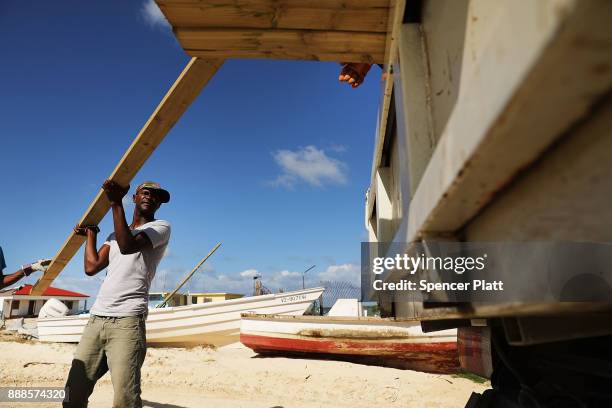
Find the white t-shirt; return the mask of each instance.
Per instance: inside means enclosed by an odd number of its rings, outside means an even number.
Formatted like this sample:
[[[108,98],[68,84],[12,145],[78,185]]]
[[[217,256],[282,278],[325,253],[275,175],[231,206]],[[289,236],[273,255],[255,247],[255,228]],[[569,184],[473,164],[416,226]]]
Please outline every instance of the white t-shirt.
[[[157,267],[163,256],[169,240],[171,230],[169,222],[162,220],[154,220],[132,230],[132,234],[145,233],[152,243],[152,248],[132,254],[125,255],[121,254],[114,232],[110,234],[104,244],[110,246],[109,257],[109,263],[106,276],[103,282],[95,302],[90,312],[94,315],[119,317],[146,314],[148,307],[148,296],[151,283],[155,275]]]

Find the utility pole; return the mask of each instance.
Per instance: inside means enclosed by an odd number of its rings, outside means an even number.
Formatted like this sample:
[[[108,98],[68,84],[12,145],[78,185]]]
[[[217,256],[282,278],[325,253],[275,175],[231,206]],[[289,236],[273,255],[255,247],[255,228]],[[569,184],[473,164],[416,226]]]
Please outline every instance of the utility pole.
[[[304,290],[305,288],[305,274],[312,269],[315,268],[316,265],[312,265],[312,266],[305,270],[302,274],[302,284]]]

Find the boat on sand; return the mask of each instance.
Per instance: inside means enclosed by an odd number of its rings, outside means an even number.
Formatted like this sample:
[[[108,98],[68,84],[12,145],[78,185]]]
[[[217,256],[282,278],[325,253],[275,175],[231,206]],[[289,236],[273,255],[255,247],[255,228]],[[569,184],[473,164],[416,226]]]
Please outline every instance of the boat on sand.
[[[155,346],[184,346],[207,345],[220,346],[238,341],[239,337],[241,313],[252,312],[285,315],[301,315],[306,312],[313,302],[320,297],[325,289],[321,287],[288,292],[247,297],[216,302],[173,307],[150,309],[146,324],[147,344]],[[55,317],[38,319],[38,330],[39,340],[45,342],[78,342],[89,318],[89,313],[71,316]]]
[[[453,373],[458,371],[459,365],[456,329],[424,333],[419,322],[370,317],[310,316],[294,316],[260,315],[248,313],[242,315],[240,342],[260,354],[269,355],[289,355],[346,360],[355,362],[435,373]]]

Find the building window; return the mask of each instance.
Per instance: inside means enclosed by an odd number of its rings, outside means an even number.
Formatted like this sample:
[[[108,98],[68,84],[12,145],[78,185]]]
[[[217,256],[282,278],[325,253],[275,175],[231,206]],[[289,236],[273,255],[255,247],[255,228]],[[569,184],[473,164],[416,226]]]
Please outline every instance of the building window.
[[[191,303],[193,304],[197,304],[197,298],[196,296],[192,296],[192,300]]]
[[[11,309],[14,310],[18,310],[19,308],[19,303],[21,303],[17,300],[13,300],[12,302]]]
[[[73,305],[73,301],[63,301],[66,306],[68,309],[72,309]]]

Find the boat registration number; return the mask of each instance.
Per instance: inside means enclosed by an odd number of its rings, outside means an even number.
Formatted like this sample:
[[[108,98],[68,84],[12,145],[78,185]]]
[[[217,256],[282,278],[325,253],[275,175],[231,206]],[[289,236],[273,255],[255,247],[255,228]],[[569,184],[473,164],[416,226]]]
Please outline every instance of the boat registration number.
[[[307,299],[306,295],[295,295],[291,296],[287,296],[280,299],[281,301],[281,303],[290,303],[302,300],[306,300]]]

